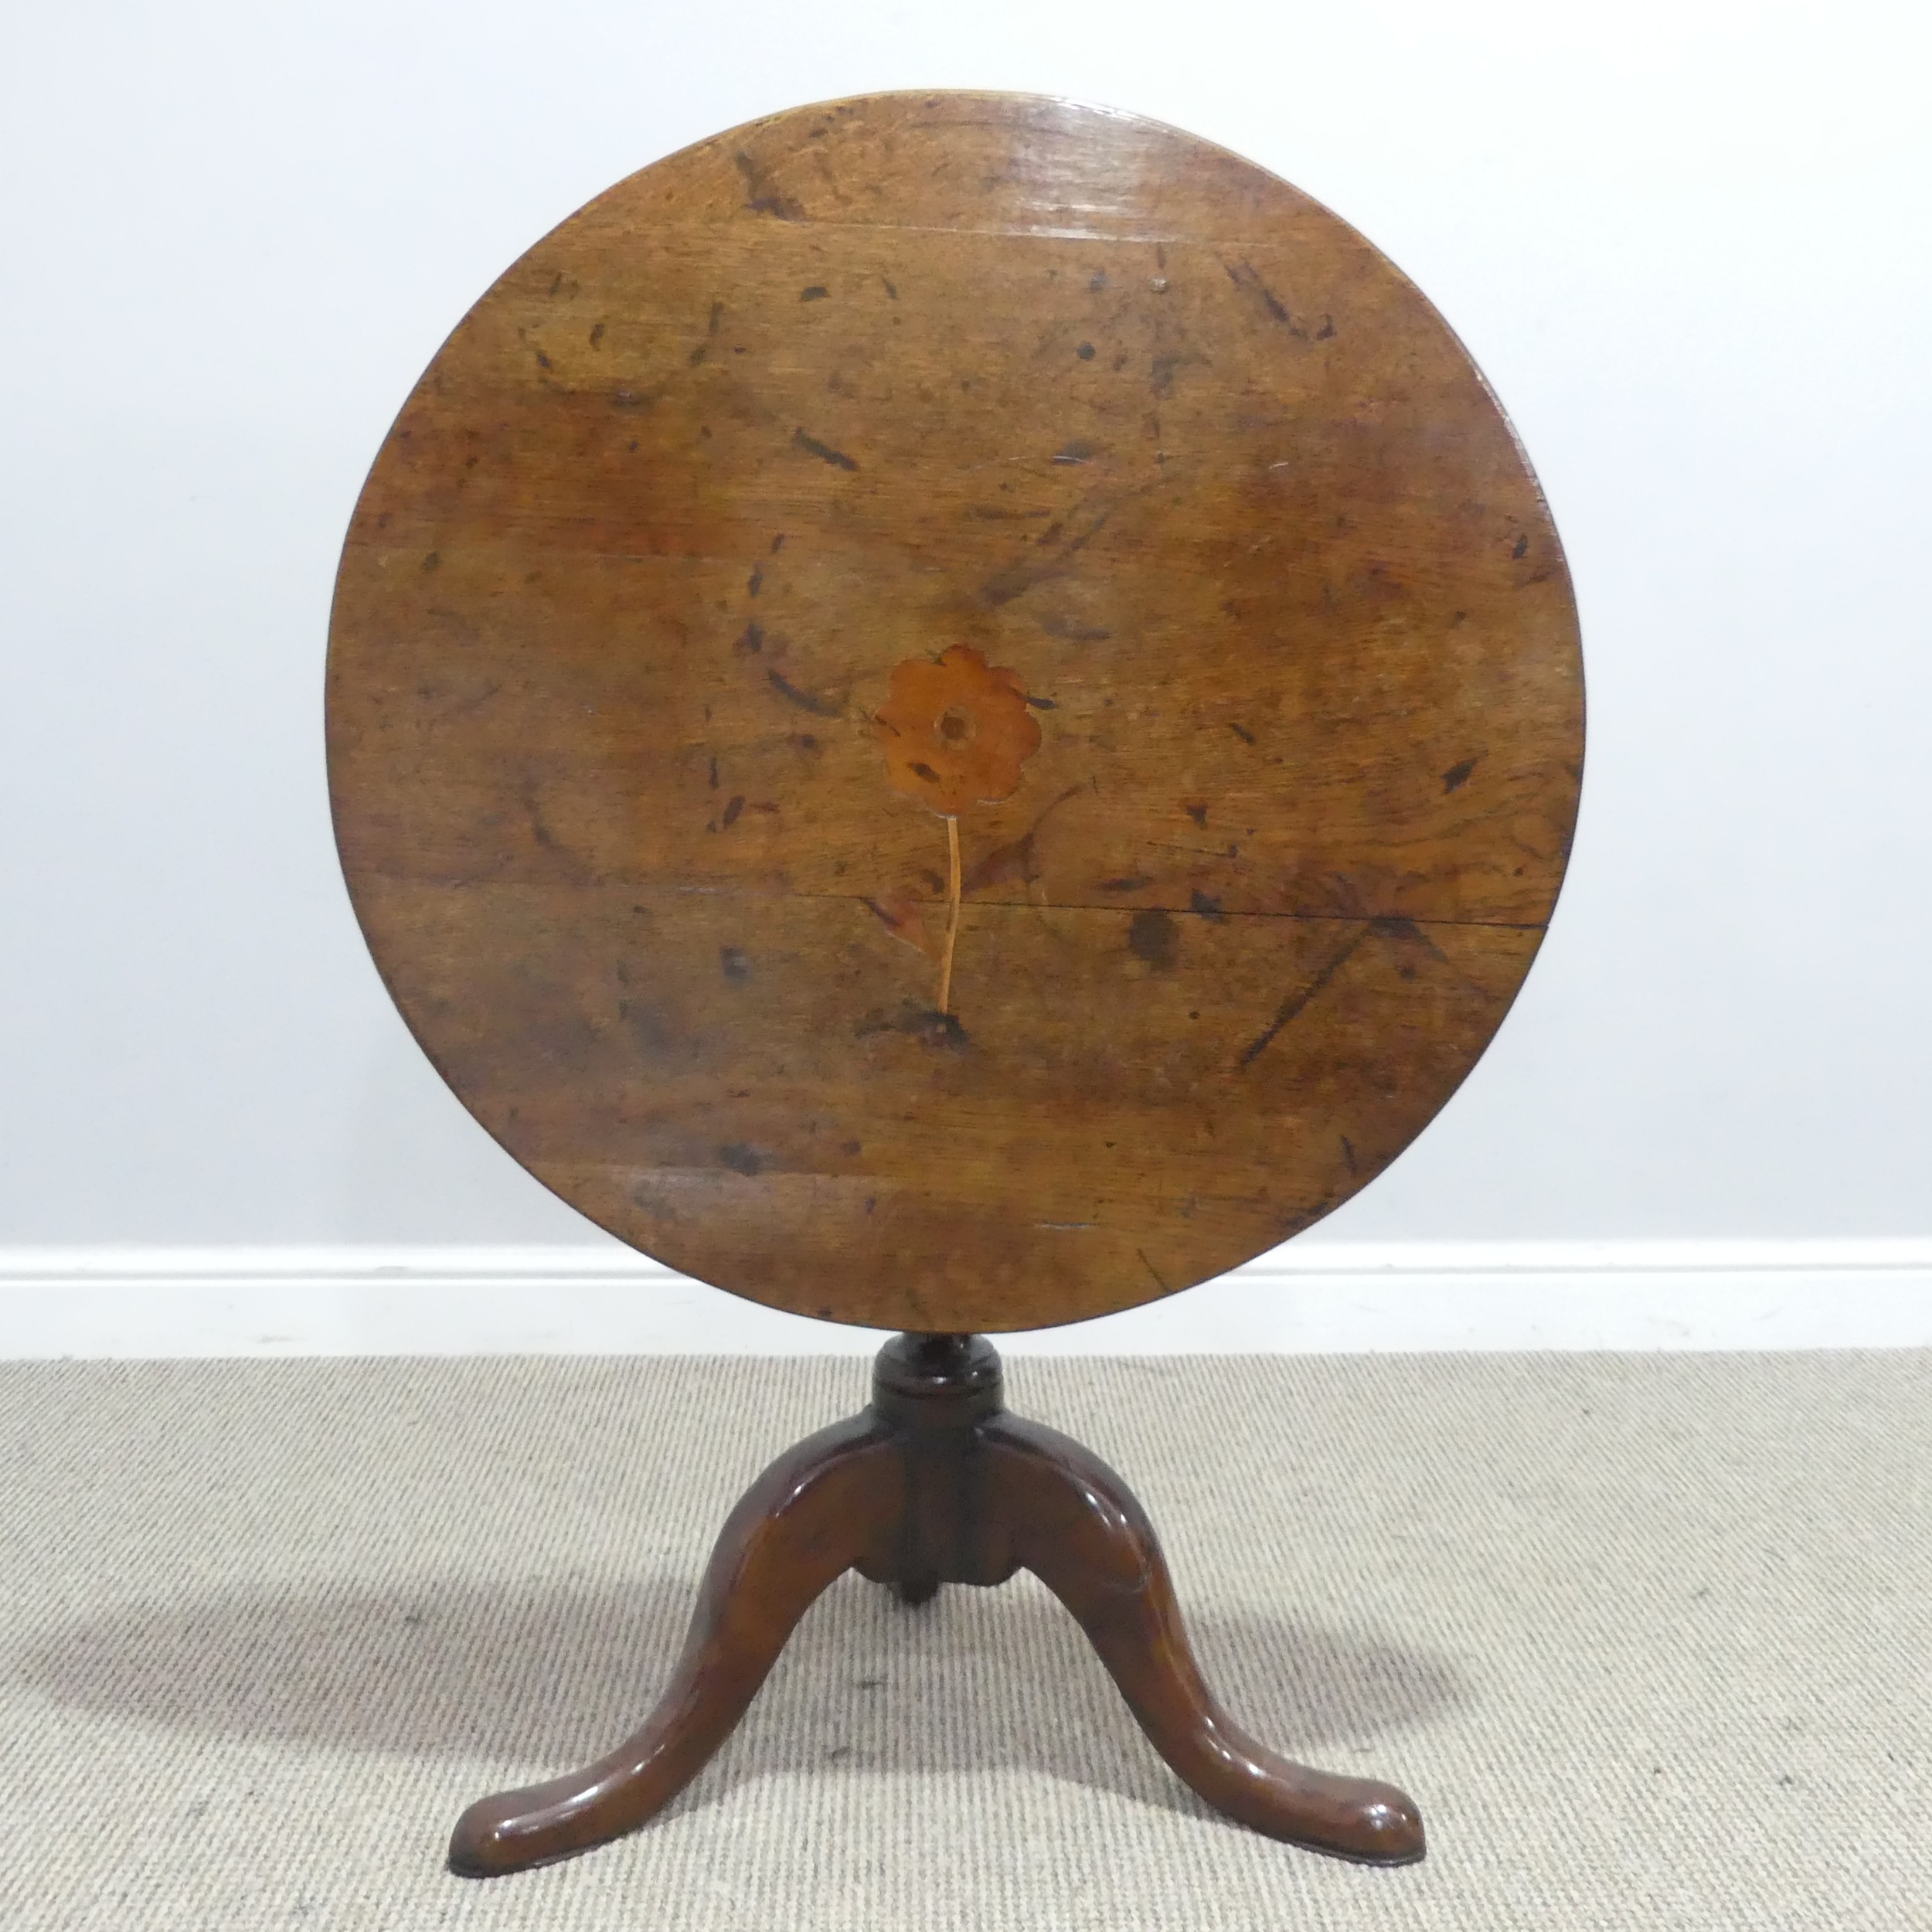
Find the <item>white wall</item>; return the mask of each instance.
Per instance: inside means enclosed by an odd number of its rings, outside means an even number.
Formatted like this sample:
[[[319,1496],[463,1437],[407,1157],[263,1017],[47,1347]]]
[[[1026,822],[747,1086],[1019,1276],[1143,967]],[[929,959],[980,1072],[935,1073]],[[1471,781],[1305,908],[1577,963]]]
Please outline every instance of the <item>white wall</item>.
[[[793,102],[899,86],[988,86],[1066,94],[1148,112],[1221,141],[1287,175],[1361,226],[1429,291],[1492,378],[1539,468],[1573,561],[1590,676],[1590,769],[1570,883],[1544,955],[1496,1046],[1434,1128],[1318,1241],[1927,1235],[1932,654],[1927,651],[1932,311],[1923,10],[1854,0],[1826,5],[1087,0],[654,6],[590,0],[121,3],[14,9],[0,43],[0,1244],[602,1242],[488,1143],[419,1060],[367,964],[335,872],[325,812],[319,720],[325,624],[338,541],[366,467],[411,382],[470,301],[541,232],[623,173],[712,131]]]

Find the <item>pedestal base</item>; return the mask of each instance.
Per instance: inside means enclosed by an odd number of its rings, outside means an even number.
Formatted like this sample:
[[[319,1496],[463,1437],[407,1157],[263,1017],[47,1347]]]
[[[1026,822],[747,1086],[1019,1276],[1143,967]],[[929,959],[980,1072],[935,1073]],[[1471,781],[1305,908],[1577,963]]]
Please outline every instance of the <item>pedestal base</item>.
[[[1379,1864],[1409,1863],[1423,1856],[1423,1827],[1414,1803],[1391,1785],[1313,1771],[1273,1753],[1230,1722],[1208,1692],[1190,1651],[1158,1542],[1138,1503],[1114,1472],[1070,1438],[1005,1413],[998,1356],[983,1337],[900,1335],[879,1355],[869,1408],[801,1442],[767,1469],[730,1515],[709,1562],[682,1654],[659,1704],[638,1732],[610,1755],[571,1774],[478,1801],[457,1821],[449,1854],[451,1869],[471,1876],[495,1876],[563,1858],[638,1828],[663,1808],[705,1764],[740,1719],[804,1610],[848,1568],[893,1587],[909,1604],[928,1600],[943,1582],[993,1586],[1025,1567],[1039,1577],[1079,1621],[1155,1747],[1179,1777],[1215,1808],[1266,1835],[1343,1858]]]

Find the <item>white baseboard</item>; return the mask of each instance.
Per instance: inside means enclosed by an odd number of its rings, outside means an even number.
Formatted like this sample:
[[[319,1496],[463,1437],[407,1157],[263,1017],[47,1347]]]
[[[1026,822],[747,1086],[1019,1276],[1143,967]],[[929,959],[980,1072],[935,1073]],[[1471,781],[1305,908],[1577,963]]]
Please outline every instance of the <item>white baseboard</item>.
[[[1758,1349],[1932,1346],[1932,1239],[1886,1240],[1377,1244],[1300,1242],[1184,1295],[1095,1321],[1003,1338],[1002,1349],[1017,1354],[1333,1353],[1514,1350]],[[878,1334],[781,1314],[693,1282],[617,1247],[0,1247],[0,1359],[662,1354],[865,1354],[878,1345]]]

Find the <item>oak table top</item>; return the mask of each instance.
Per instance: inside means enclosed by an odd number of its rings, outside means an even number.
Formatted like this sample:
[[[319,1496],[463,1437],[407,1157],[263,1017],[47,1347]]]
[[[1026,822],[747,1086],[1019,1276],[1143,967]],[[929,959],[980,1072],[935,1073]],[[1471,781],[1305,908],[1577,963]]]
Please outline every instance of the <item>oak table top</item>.
[[[686,149],[614,186],[537,243],[485,294],[435,357],[384,443],[354,515],[337,583],[328,667],[328,752],[338,841],[358,914],[388,986],[422,1046],[475,1117],[529,1170],[602,1227],[681,1270],[773,1306],[851,1323],[932,1332],[1029,1328],[1129,1307],[1221,1274],[1311,1224],[1384,1168],[1439,1110],[1491,1039],[1541,941],[1565,866],[1580,782],[1583,698],[1574,600],[1549,511],[1496,398],[1430,303],[1364,238],[1291,185],[1219,148],[1150,121],[1038,97],[893,94],[784,113]]]

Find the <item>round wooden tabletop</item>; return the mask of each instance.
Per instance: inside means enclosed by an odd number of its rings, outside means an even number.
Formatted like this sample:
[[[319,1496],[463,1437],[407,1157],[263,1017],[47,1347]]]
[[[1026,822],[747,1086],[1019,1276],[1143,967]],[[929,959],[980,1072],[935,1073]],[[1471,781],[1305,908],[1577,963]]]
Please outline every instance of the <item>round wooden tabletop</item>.
[[[1537,949],[1561,879],[1578,798],[1583,699],[1573,598],[1546,505],[1495,396],[1428,301],[1362,236],[1288,185],[1219,148],[1147,121],[1040,98],[948,93],[864,99],[784,113],[689,148],[617,185],[539,243],[475,306],[434,360],[383,444],[356,511],[336,584],[328,730],[337,836],[356,908],[383,976],[419,1041],[466,1105],[517,1160],[597,1224],[681,1270],[774,1306],[856,1324],[929,1330],[1029,1328],[1126,1308],[1219,1274],[1309,1225],[1382,1170],[1441,1107],[1491,1038]]]

